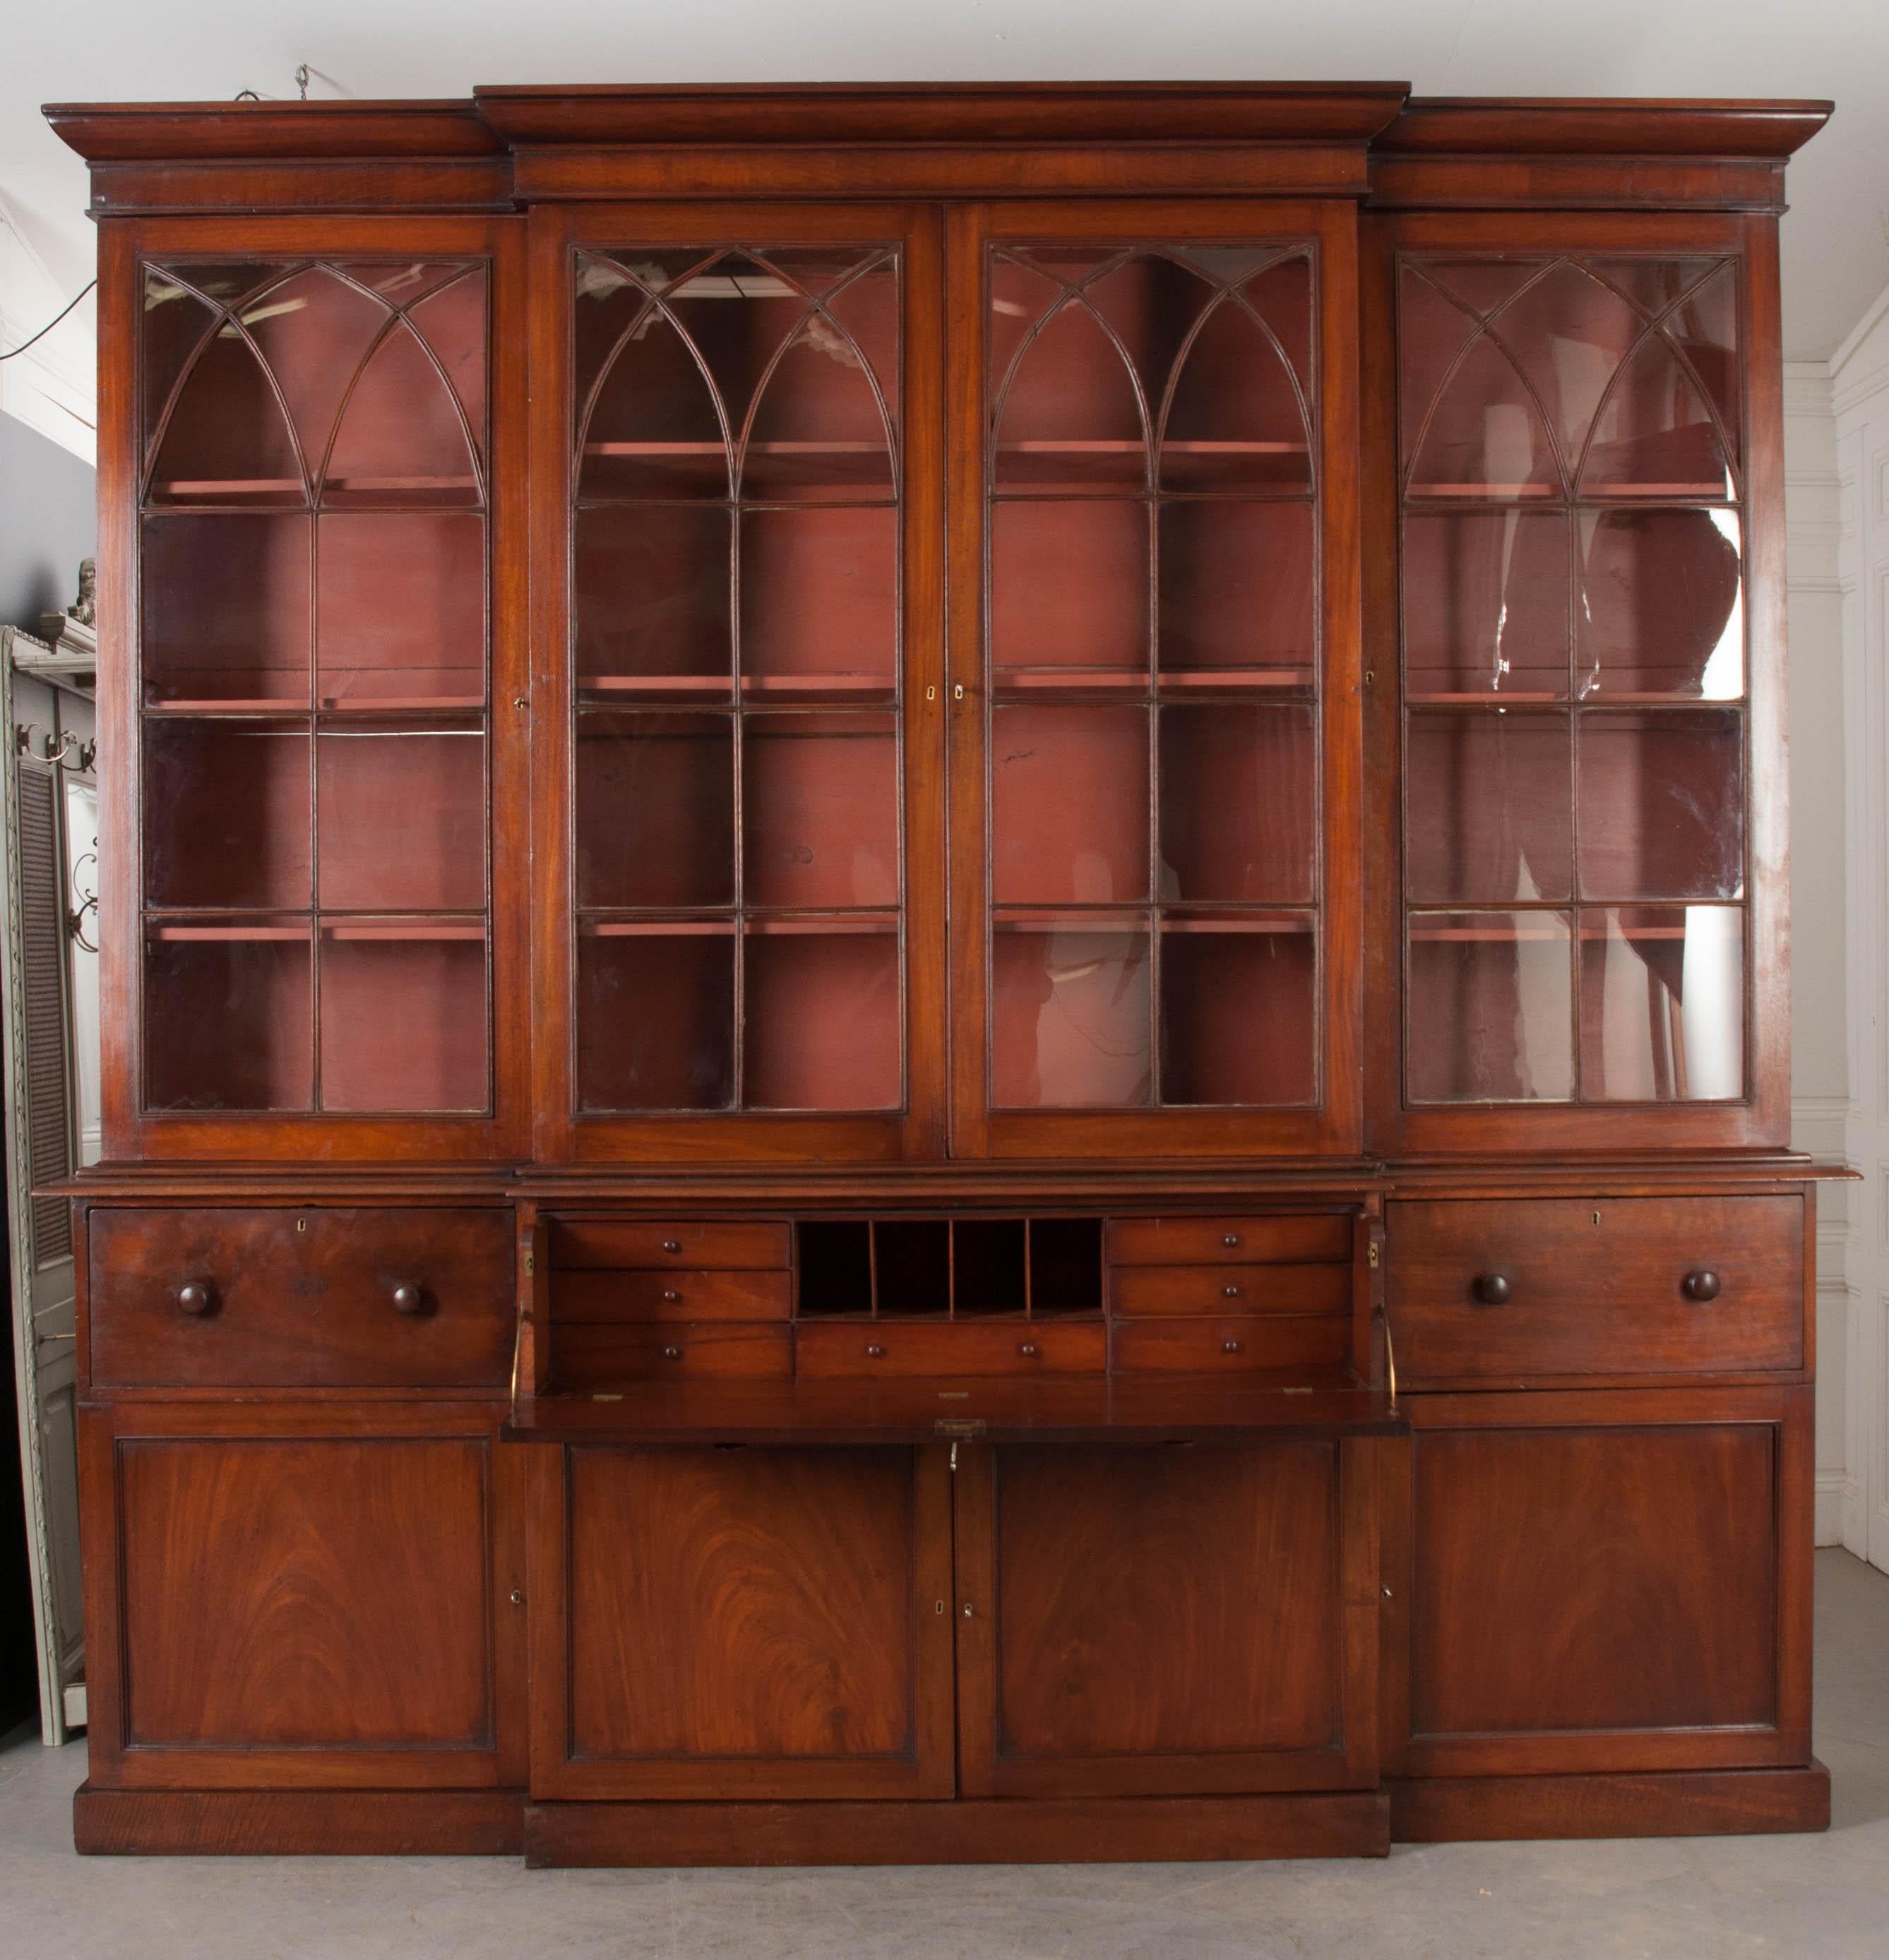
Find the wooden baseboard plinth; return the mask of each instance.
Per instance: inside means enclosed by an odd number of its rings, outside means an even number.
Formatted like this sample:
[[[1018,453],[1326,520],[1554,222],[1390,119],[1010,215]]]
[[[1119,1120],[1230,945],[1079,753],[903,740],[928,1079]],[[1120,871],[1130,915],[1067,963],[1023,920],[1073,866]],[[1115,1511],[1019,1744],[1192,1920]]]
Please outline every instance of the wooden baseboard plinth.
[[[1248,1860],[1385,1855],[1389,1847],[1388,1803],[1381,1791],[1243,1797],[862,1802],[530,1803],[525,1814],[525,1860],[532,1866],[792,1866]]]
[[[76,1850],[87,1854],[444,1855],[517,1855],[522,1849],[523,1793],[518,1791],[217,1790],[214,1791],[99,1790],[87,1783],[74,1794],[74,1833]]]
[[[1821,1762],[1803,1768],[1413,1780],[1390,1782],[1392,1839],[1399,1842],[1680,1836],[1816,1831],[1828,1828],[1830,1815],[1830,1776]]]

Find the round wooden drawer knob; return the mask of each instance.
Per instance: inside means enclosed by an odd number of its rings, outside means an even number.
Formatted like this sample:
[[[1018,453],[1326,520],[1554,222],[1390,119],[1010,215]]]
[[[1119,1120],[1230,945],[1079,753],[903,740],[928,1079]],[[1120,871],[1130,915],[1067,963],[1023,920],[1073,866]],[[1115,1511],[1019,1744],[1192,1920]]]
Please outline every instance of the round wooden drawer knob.
[[[1222,1242],[1224,1248],[1235,1249],[1241,1244],[1241,1239],[1238,1234],[1228,1234],[1223,1236]]]
[[[679,1303],[681,1297],[679,1292],[672,1289],[667,1289],[663,1291],[661,1297],[665,1303]]]
[[[1019,1352],[1023,1357],[1032,1359],[1037,1358],[1040,1352],[1040,1348],[1034,1343],[1026,1342],[1020,1345]]]
[[[1237,1299],[1241,1297],[1242,1289],[1239,1285],[1230,1284],[1224,1286],[1222,1289],[1223,1297],[1230,1299]]]
[[[1507,1275],[1500,1272],[1487,1272],[1477,1274],[1473,1280],[1472,1289],[1475,1297],[1481,1303],[1497,1306],[1506,1303],[1512,1297],[1512,1284]]]
[[[410,1284],[403,1284],[395,1287],[392,1294],[392,1302],[397,1311],[403,1316],[417,1316],[423,1311],[425,1305],[425,1296],[422,1288]]]
[[[868,1344],[865,1350],[868,1358],[878,1359],[884,1357],[886,1351],[882,1345],[877,1344]]]
[[[1243,1351],[1243,1343],[1237,1339],[1230,1339],[1222,1342],[1222,1353],[1229,1355],[1237,1355]]]
[[[193,1280],[185,1283],[178,1288],[176,1298],[179,1309],[184,1314],[195,1317],[203,1317],[212,1312],[217,1304],[217,1294],[214,1285],[207,1280]]]
[[[680,1242],[668,1239],[662,1242],[662,1249],[665,1254],[672,1255],[679,1255],[682,1249]]]
[[[1687,1273],[1682,1280],[1682,1291],[1689,1300],[1700,1303],[1709,1302],[1719,1297],[1722,1285],[1720,1277],[1716,1272],[1709,1269],[1700,1269]]]
[[[662,1358],[672,1361],[681,1359],[682,1350],[679,1345],[668,1344],[661,1348]]]

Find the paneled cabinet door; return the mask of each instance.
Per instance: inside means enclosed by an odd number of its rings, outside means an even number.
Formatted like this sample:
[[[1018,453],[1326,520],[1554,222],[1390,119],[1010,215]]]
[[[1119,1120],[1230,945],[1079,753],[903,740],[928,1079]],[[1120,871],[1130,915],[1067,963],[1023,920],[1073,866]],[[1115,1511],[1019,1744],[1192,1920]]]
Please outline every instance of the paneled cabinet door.
[[[1394,1614],[1408,1624],[1408,1678],[1390,1683],[1390,1728],[1411,1776],[1532,1774],[1798,1765],[1809,1761],[1812,1409],[1809,1389],[1647,1389],[1622,1392],[1433,1395],[1413,1401],[1411,1541],[1386,1561]]]
[[[539,332],[534,348],[540,684],[539,843],[546,930],[540,937],[542,1150],[551,1154],[889,1157],[937,1149],[943,1112],[943,855],[939,252],[935,215],[906,206],[769,205],[544,209],[532,215]]]
[[[1001,1154],[1346,1148],[1359,1135],[1358,619],[1355,218],[1349,205],[1149,204],[976,207],[957,214],[951,239],[954,1131],[961,1148]]]
[[[1402,782],[1400,825],[1382,803],[1374,834],[1402,848],[1380,883],[1401,892],[1401,916],[1384,913],[1385,944],[1399,948],[1403,1011],[1371,1017],[1394,1148],[1784,1144],[1789,1125],[1781,451],[1774,233],[1770,220],[1531,216],[1413,217],[1397,221],[1389,257],[1373,262],[1373,316],[1394,320],[1396,407],[1382,402],[1384,491],[1394,462],[1400,571],[1401,772],[1385,746],[1373,783]]]
[[[495,219],[154,221],[108,233],[101,258],[107,313],[128,329],[107,340],[100,464],[110,514],[104,558],[128,657],[106,663],[100,743],[115,759],[104,816],[115,912],[106,937],[104,1106],[107,1155],[472,1158],[514,1153],[524,1138],[524,364],[494,354],[521,344],[525,316],[522,228]]]
[[[951,1502],[947,1453],[941,1448],[640,1448],[586,1446],[533,1451],[531,1790],[538,1797],[570,1799],[948,1797],[953,1791]]]
[[[333,1403],[292,1402],[225,1408],[174,1402],[97,1410],[81,1418],[81,1465],[88,1624],[109,1631],[88,1653],[91,1774],[96,1787],[119,1789],[516,1788],[524,1781],[524,1615],[510,1596],[524,1584],[519,1452],[497,1447],[492,1408],[443,1403],[358,1411]]]
[[[960,1761],[965,1796],[1218,1793],[1370,1787],[1377,1780],[1378,1443],[1324,1438],[1208,1446],[974,1448],[961,1453],[957,1483]]]

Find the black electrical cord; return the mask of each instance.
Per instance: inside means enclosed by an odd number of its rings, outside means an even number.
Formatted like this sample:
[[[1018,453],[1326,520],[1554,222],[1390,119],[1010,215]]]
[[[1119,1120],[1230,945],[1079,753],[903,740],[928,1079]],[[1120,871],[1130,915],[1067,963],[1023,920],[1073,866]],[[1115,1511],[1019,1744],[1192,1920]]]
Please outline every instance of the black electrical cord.
[[[46,325],[15,348],[0,353],[0,361],[12,358],[28,349],[56,326],[78,306],[97,283],[94,278]]]

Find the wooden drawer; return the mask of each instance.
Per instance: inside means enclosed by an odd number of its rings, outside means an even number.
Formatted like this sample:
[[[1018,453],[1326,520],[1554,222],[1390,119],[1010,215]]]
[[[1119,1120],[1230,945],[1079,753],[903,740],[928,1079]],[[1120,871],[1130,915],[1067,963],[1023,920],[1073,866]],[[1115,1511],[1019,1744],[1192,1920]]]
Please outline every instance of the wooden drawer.
[[[1279,1216],[1113,1219],[1108,1225],[1108,1257],[1118,1266],[1291,1262],[1343,1262],[1352,1257],[1352,1219],[1346,1214],[1315,1214]]]
[[[554,1328],[552,1344],[553,1384],[560,1391],[593,1392],[650,1379],[769,1379],[788,1377],[793,1373],[792,1335],[785,1323],[703,1322],[665,1326],[648,1324],[583,1324]]]
[[[554,1274],[549,1291],[553,1322],[610,1323],[651,1322],[785,1320],[789,1316],[792,1277],[785,1271],[737,1270],[728,1271],[589,1271]]]
[[[1110,1310],[1118,1316],[1263,1313],[1309,1314],[1344,1313],[1351,1306],[1352,1274],[1349,1265],[1280,1265],[1267,1266],[1124,1267],[1112,1274]]]
[[[645,1221],[639,1220],[558,1220],[552,1222],[549,1255],[553,1269],[787,1269],[791,1264],[789,1227],[782,1221]]]
[[[1351,1358],[1351,1323],[1342,1316],[1220,1317],[1117,1322],[1110,1329],[1111,1366],[1115,1371],[1199,1373],[1343,1367]]]
[[[508,1379],[513,1344],[511,1211],[467,1208],[100,1208],[89,1215],[89,1319],[92,1381],[103,1386],[177,1386],[503,1388]]]
[[[1406,1382],[1798,1367],[1804,1360],[1803,1205],[1795,1195],[1713,1198],[1405,1201],[1389,1206],[1387,1296],[1400,1373]],[[1703,1274],[1718,1282],[1711,1298],[1688,1297],[1704,1289]]]
[[[1101,1322],[979,1323],[961,1321],[926,1325],[883,1322],[801,1322],[798,1329],[799,1373],[804,1376],[952,1376],[1043,1373],[1102,1373],[1106,1366],[1106,1333]]]

